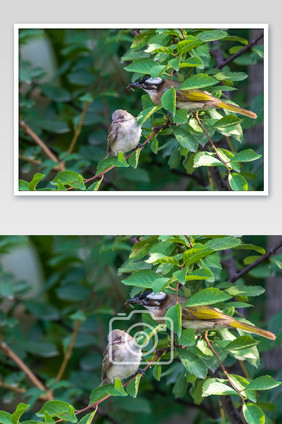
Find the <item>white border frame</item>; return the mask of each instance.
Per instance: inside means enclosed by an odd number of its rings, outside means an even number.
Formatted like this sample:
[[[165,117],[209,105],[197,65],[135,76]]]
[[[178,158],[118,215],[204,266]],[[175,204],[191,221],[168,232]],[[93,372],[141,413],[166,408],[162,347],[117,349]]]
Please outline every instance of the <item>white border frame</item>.
[[[90,24],[50,24],[46,23],[35,24],[33,23],[29,24],[26,23],[22,24],[14,24],[14,196],[65,196],[69,197],[74,196],[105,196],[109,197],[118,196],[163,196],[176,196],[183,197],[199,196],[203,197],[208,196],[248,196],[268,196],[269,192],[269,128],[269,101],[268,97],[269,89],[269,28],[268,24],[236,24],[232,23],[222,24],[192,24],[188,23],[184,24],[173,24],[169,23],[161,24],[100,24],[96,23]],[[123,191],[116,192],[112,191],[56,191],[20,191],[18,188],[19,164],[18,158],[19,152],[19,136],[18,119],[19,121],[18,106],[19,50],[18,35],[19,29],[23,29],[28,28],[32,29],[41,28],[66,28],[83,29],[120,28],[137,28],[226,28],[255,28],[264,30],[264,191],[248,191],[244,192],[228,191],[219,192],[203,191]]]

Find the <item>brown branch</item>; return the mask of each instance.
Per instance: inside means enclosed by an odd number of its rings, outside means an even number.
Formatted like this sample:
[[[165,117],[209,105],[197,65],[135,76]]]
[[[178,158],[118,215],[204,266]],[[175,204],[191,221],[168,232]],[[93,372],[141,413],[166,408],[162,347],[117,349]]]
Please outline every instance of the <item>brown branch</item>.
[[[241,55],[246,51],[250,49],[264,36],[264,32],[262,31],[249,43],[237,52],[228,58],[226,59],[217,66],[218,69],[221,69],[228,64]]]
[[[0,387],[1,387],[8,390],[14,391],[16,393],[25,395],[24,394],[26,393],[26,389],[15,386],[10,385],[5,383],[1,381],[0,382]],[[50,399],[50,397],[49,397],[44,394],[40,395],[37,399],[43,402],[49,401]]]
[[[241,398],[243,398],[240,391],[232,381],[227,371],[219,358],[219,357],[217,353],[212,346],[208,338],[208,334],[209,333],[205,332],[204,337],[210,349],[211,349],[215,356],[223,371],[232,387],[234,388]]]
[[[71,142],[68,150],[67,153],[69,155],[71,154],[74,148],[81,130],[88,108],[91,102],[85,101],[83,107],[83,108],[79,122],[74,134],[73,138]]]
[[[76,320],[73,332],[69,345],[65,354],[64,359],[56,377],[56,382],[60,381],[62,377],[69,360],[71,356],[72,351],[74,346],[75,341],[77,337],[79,329],[82,323],[82,321],[80,320]]]
[[[19,156],[19,160],[20,159],[27,162],[37,165],[41,165],[42,163],[42,161],[35,159],[26,157],[20,154]],[[57,166],[55,166],[51,169],[57,172],[61,171],[62,170],[61,167]]]
[[[59,164],[60,170],[63,171],[65,170],[65,166],[64,163],[59,161],[59,160],[49,148],[34,132],[22,119],[19,124],[22,129],[36,142],[50,159]]]
[[[280,248],[282,247],[282,238],[276,245],[271,248],[263,255],[251,264],[246,267],[240,271],[229,280],[230,282],[234,282],[246,274],[251,270],[261,263],[266,260],[272,255]]]
[[[45,392],[48,399],[48,400],[52,400],[53,398],[51,392],[47,390],[43,384],[36,376],[27,366],[12,350],[5,342],[1,342],[0,345],[0,349],[4,351],[7,356],[17,364],[19,368],[23,370],[23,371],[36,387]]]

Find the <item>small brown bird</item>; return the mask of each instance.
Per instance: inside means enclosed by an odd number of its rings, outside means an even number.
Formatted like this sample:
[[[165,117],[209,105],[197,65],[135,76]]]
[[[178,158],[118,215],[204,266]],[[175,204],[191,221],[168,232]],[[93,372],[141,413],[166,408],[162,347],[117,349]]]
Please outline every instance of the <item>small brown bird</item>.
[[[224,328],[234,328],[241,329],[247,332],[253,333],[272,340],[275,340],[276,336],[272,333],[254,326],[234,319],[234,318],[224,314],[219,309],[208,306],[183,306],[188,299],[182,296],[178,296],[178,301],[182,308],[182,324],[183,328],[191,328],[197,331],[202,331],[213,330]],[[143,306],[149,310],[154,318],[158,322],[163,322],[163,318],[169,309],[176,304],[176,295],[172,294],[168,294],[161,292],[154,294],[151,290],[147,290],[138,297],[130,299],[125,304],[138,304]]]
[[[118,329],[114,329],[108,335],[108,344],[105,350],[102,368],[102,381],[101,385],[114,383],[115,378],[123,379],[129,377],[138,371],[142,355],[142,351],[136,342],[134,338],[124,331]]]
[[[138,126],[136,118],[128,112],[124,110],[118,109],[112,115],[112,123],[108,133],[107,144],[107,157],[113,156],[117,156],[119,151],[125,153],[133,149],[138,145],[141,135],[142,130],[140,125]]]
[[[191,112],[209,109],[216,109],[218,108],[230,110],[237,113],[242,114],[256,120],[257,116],[255,113],[239,107],[225,102],[213,96],[208,92],[197,89],[178,89],[180,82],[176,81],[172,81],[173,86],[176,90],[176,107],[180,109],[185,109],[189,112]],[[159,77],[153,79],[147,76],[140,80],[129,85],[130,88],[140,88],[147,92],[154,103],[161,105],[161,99],[165,91],[171,88],[171,84],[170,80],[165,80]]]

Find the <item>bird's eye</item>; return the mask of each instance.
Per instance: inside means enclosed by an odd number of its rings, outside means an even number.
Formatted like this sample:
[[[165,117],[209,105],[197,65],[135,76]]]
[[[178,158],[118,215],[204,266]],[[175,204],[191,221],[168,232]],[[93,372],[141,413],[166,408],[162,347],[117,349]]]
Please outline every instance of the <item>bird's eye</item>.
[[[121,340],[121,336],[120,335],[117,339],[117,340]]]

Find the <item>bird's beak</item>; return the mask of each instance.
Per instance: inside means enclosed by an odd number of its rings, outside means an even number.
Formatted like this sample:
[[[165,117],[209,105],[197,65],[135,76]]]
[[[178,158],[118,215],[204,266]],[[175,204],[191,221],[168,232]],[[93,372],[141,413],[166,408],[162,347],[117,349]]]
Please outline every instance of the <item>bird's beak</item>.
[[[125,305],[140,304],[142,305],[143,304],[142,300],[140,300],[137,296],[136,298],[132,298],[128,300],[127,301],[125,304]]]
[[[130,84],[126,87],[129,89],[133,91],[134,91],[135,88],[140,88],[140,83],[138,82],[134,82]]]

